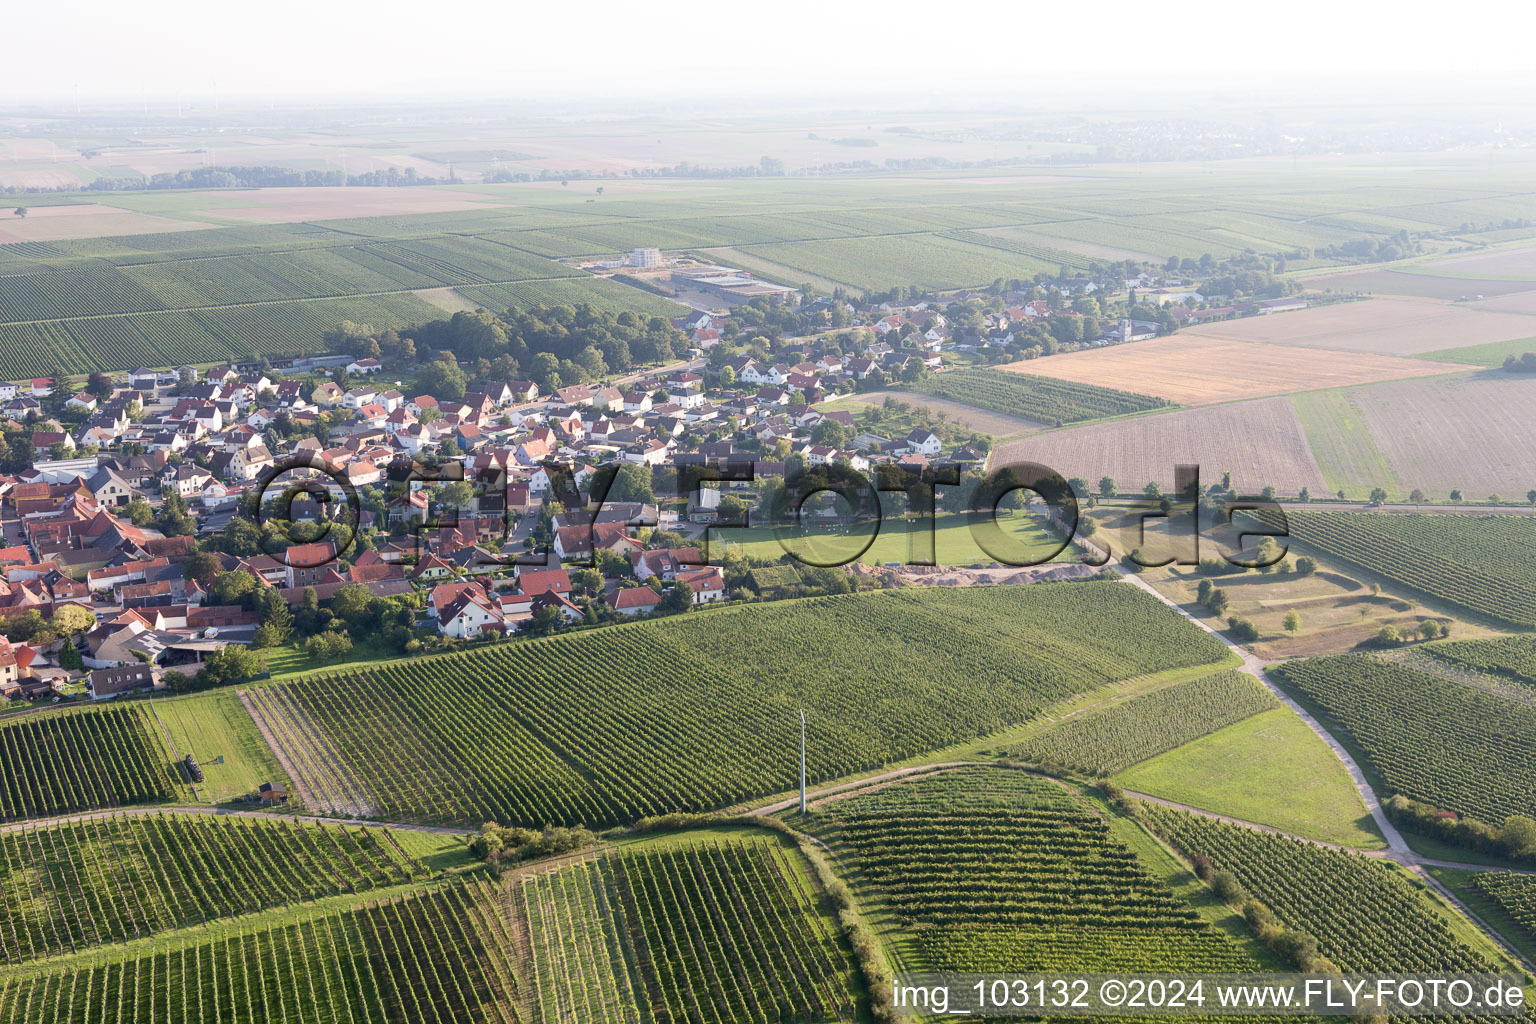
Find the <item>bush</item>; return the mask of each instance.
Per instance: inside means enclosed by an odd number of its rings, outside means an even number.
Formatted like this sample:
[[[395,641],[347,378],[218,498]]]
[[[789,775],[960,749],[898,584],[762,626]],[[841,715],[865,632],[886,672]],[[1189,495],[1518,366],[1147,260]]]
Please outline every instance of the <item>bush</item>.
[[[1252,621],[1240,616],[1233,615],[1228,620],[1229,630],[1238,642],[1254,642],[1260,638],[1260,633]]]
[[[1248,894],[1239,882],[1235,875],[1228,871],[1223,870],[1214,872],[1211,876],[1209,884],[1217,896],[1225,903],[1235,906],[1241,905],[1248,900]]]

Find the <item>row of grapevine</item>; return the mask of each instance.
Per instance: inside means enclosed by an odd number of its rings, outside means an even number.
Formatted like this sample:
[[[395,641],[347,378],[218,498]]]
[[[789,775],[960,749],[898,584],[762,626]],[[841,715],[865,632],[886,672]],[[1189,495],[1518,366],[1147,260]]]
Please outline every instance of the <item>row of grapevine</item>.
[[[203,1024],[338,1024],[514,1024],[517,987],[511,969],[513,939],[506,926],[503,893],[485,883],[453,883],[346,910],[221,931],[211,938],[194,937],[123,956],[102,956],[86,964],[0,978],[0,1024],[146,1024],[163,1021],[197,1021]]]
[[[1088,384],[991,369],[974,368],[952,370],[935,374],[913,386],[914,390],[1001,413],[1045,423],[1064,423],[1171,407],[1167,400]]]
[[[175,793],[169,759],[138,707],[27,716],[0,726],[0,821],[52,816],[76,811],[170,801]]]
[[[1279,705],[1277,701],[1250,676],[1233,671],[1225,671],[1119,702],[1100,712],[1072,717],[1013,748],[1015,756],[1042,763],[1064,764],[1092,774],[1108,776],[1222,728]]]
[[[1536,943],[1536,876],[1506,872],[1480,872],[1472,876],[1471,884],[1484,895],[1495,902],[1523,930],[1526,941]]]
[[[1524,635],[1488,640],[1462,641],[1430,645],[1422,649],[1427,653],[1450,663],[1479,672],[1500,676],[1513,681],[1525,691],[1536,697],[1536,636]]]
[[[1362,748],[1368,760],[1390,790],[1430,804],[1496,824],[1513,814],[1536,815],[1536,706],[1449,679],[1361,654],[1294,661],[1272,671],[1331,717]]]
[[[157,813],[129,814],[46,827],[0,832],[0,959],[18,962],[148,935],[345,892],[360,892],[406,882],[423,875],[426,869],[402,852],[385,830],[300,825],[285,821]]]
[[[822,806],[815,827],[913,938],[920,966],[933,970],[1191,970],[1239,972],[1258,969],[1248,953],[1214,928],[1143,867],[1133,852],[1114,837],[1107,821],[1052,783],[1021,771],[978,767],[945,772]]]
[[[55,361],[67,371],[81,374],[95,370],[236,360],[273,352],[320,349],[324,332],[347,318],[382,329],[399,328],[439,318],[443,311],[408,293],[255,303],[149,313],[87,317],[35,323],[0,323],[0,378],[22,378],[46,371]]]
[[[1224,656],[1221,646],[1146,595],[1117,583],[1083,583],[943,592],[913,591],[852,595],[634,624],[566,637],[505,644],[452,656],[399,662],[288,683],[276,697],[300,733],[318,733],[324,742],[276,737],[298,763],[325,764],[305,750],[335,750],[340,790],[365,789],[369,805],[386,818],[476,823],[489,819],[537,826],[550,822],[607,825],[670,810],[705,810],[793,786],[799,708],[811,712],[810,778],[839,777],[1015,725],[1049,704],[1113,681],[1170,667],[1209,664]]]
[[[1144,810],[1151,825],[1187,856],[1205,855],[1217,870],[1231,871],[1250,894],[1267,904],[1285,926],[1308,933],[1317,940],[1320,953],[1346,972],[1393,972],[1438,974],[1444,972],[1486,972],[1494,969],[1481,955],[1461,944],[1418,887],[1397,865],[1374,858],[1327,849],[1296,839],[1232,825],[1198,815],[1149,805]]]
[[[788,1022],[853,1021],[857,1016],[849,962],[828,919],[819,911],[802,871],[778,841],[754,838],[724,842],[703,841],[640,847],[524,880],[523,895],[532,943],[531,972],[541,1019],[546,1024],[596,1024],[600,1022]]]
[[[1519,626],[1536,626],[1536,518],[1513,515],[1408,514],[1368,514],[1344,512],[1287,512],[1291,535],[1305,544],[1428,595]]]

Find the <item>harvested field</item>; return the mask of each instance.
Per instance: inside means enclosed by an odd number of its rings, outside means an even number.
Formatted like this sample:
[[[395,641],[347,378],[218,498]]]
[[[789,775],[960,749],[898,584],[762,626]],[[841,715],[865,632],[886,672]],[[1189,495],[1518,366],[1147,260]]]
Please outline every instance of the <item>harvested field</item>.
[[[1306,278],[1301,283],[1310,288],[1347,292],[1357,292],[1447,300],[1480,295],[1491,296],[1520,291],[1529,287],[1529,282],[1490,279],[1441,276],[1395,270],[1369,270],[1353,273]]]
[[[146,214],[99,204],[75,204],[51,206],[32,207],[25,218],[16,217],[13,206],[0,210],[0,244],[30,241],[54,241],[70,239],[172,232],[210,228],[215,225]]]
[[[1433,500],[1446,498],[1452,488],[1462,490],[1469,500],[1481,500],[1494,493],[1515,499],[1536,485],[1536,379],[1494,370],[1468,376],[1398,382],[1353,390],[1347,394],[1359,421],[1356,428],[1367,433],[1381,461],[1404,492],[1418,488]],[[1307,418],[1307,430],[1316,433],[1330,429],[1326,418]],[[1336,445],[1335,439],[1321,435],[1311,439],[1320,453]]]
[[[1524,247],[1491,252],[1452,257],[1427,264],[1426,268],[1442,273],[1463,276],[1536,281],[1536,247]]]
[[[412,187],[305,187],[239,190],[209,194],[207,214],[237,220],[265,223],[288,223],[304,221],[466,211],[501,205],[496,199],[483,195],[443,189]],[[229,199],[238,200],[242,205],[231,207],[227,205]]]
[[[1531,323],[1519,315],[1478,311],[1465,305],[1422,299],[1392,298],[1343,303],[1298,311],[1208,324],[1185,329],[1181,334],[1234,340],[1383,354],[1409,355],[1466,345],[1477,345],[1530,335]]]
[[[1293,347],[1226,340],[1187,333],[1170,337],[1007,364],[1002,369],[1156,396],[1184,405],[1198,405],[1450,372],[1458,368],[1455,364],[1437,364],[1388,356],[1329,351],[1298,351]],[[1266,320],[1301,314],[1283,314]]]
[[[1296,495],[1303,486],[1318,494],[1326,485],[1291,403],[1286,398],[1272,398],[1205,408],[1191,409],[1047,432],[998,446],[993,465],[1029,460],[1049,466],[1066,476],[1080,476],[1096,484],[1104,474],[1116,478],[1122,490],[1140,490],[1147,482],[1156,480],[1165,490],[1173,488],[1175,464],[1199,464],[1203,480],[1219,482],[1223,472],[1231,471],[1236,489],[1256,493],[1265,486],[1274,486],[1283,495]]]
[[[1475,302],[1471,308],[1482,311],[1536,315],[1536,290],[1528,290]]]
[[[933,413],[943,413],[948,421],[974,431],[1002,437],[1043,429],[1046,425],[1032,420],[985,410],[953,401],[919,393],[899,391],[882,391],[863,394],[819,406],[825,411],[845,411],[856,412],[856,406],[878,406],[889,397],[907,403],[915,408],[925,408]]]

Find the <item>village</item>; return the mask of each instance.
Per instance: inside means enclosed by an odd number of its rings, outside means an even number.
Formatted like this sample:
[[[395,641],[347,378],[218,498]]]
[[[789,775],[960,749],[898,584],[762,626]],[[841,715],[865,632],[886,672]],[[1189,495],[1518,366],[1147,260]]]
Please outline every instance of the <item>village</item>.
[[[992,438],[944,422],[911,423],[892,436],[875,430],[840,398],[909,385],[952,364],[968,365],[1152,338],[1200,317],[1182,277],[1129,267],[1056,283],[953,294],[818,298],[735,274],[723,284],[700,270],[688,280],[737,305],[696,311],[661,324],[688,358],[587,383],[508,378],[445,349],[416,352],[351,329],[338,352],[208,367],[140,368],[56,390],[53,378],[0,383],[9,473],[0,477],[0,697],[34,700],[99,699],[151,688],[186,689],[267,672],[276,658],[290,670],[366,654],[389,657],[521,632],[534,634],[688,610],[712,603],[833,592],[875,584],[857,570],[817,570],[775,553],[730,556],[730,528],[761,522],[763,496],[797,473],[894,473],[915,481],[939,469],[977,477],[987,469]],[[1207,316],[1254,315],[1306,305],[1284,298],[1205,308]],[[639,250],[606,266],[658,268],[668,263],[656,250]],[[803,510],[809,517],[847,514],[830,498]],[[722,481],[678,490],[680,473]],[[460,377],[434,394],[421,384]],[[1104,317],[1114,307],[1148,316]]]

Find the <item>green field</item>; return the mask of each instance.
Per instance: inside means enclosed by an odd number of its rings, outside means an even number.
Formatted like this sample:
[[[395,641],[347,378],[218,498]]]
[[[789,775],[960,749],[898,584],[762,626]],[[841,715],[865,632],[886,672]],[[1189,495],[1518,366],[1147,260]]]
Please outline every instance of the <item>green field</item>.
[[[780,558],[791,551],[815,564],[840,564],[854,559],[873,566],[895,561],[906,566],[927,558],[930,524],[934,559],[937,565],[956,566],[989,565],[1001,557],[1017,565],[1040,561],[1062,545],[1059,532],[1036,516],[1023,514],[1006,515],[1000,512],[997,521],[1002,535],[983,534],[990,551],[982,547],[965,514],[938,514],[931,521],[919,518],[888,518],[877,524],[789,532],[781,542],[772,527],[713,530],[709,537],[711,560],[726,552],[757,558]],[[1055,560],[1068,561],[1073,551],[1070,547]]]
[[[1526,353],[1536,351],[1536,337],[1483,344],[1461,348],[1452,348],[1419,354],[1418,358],[1448,362],[1472,364],[1490,367],[1501,367],[1508,356],[1521,356]]]
[[[1249,675],[1227,671],[1160,689],[1099,710],[1067,719],[1009,751],[1014,756],[1041,763],[1062,764],[1096,775],[1107,776],[1277,706],[1276,700]]]
[[[154,700],[151,718],[169,734],[169,741],[178,757],[192,755],[203,767],[205,781],[197,784],[197,797],[203,803],[222,803],[236,800],[253,793],[262,782],[274,781],[288,783],[277,761],[234,691],[222,691],[199,696]],[[220,757],[224,758],[222,764],[211,763]]]
[[[1378,449],[1349,389],[1333,389],[1292,395],[1291,400],[1306,434],[1308,443],[1330,489],[1359,497],[1379,487],[1395,500],[1404,500],[1408,494]]]
[[[1226,649],[1147,595],[1121,583],[1089,582],[1007,587],[890,591],[723,609],[538,641],[505,643],[463,654],[401,661],[259,689],[281,742],[312,790],[349,789],[378,816],[425,821],[610,824],[670,810],[704,810],[790,788],[800,707],[810,712],[809,775],[815,781],[863,771],[1003,729],[1064,698],[1134,675],[1224,661]]]
[[[1117,776],[1114,781],[1128,789],[1314,839],[1364,849],[1378,849],[1385,846],[1343,764],[1300,718],[1286,708],[1273,708],[1152,759]]]

